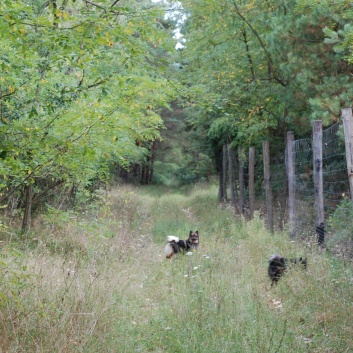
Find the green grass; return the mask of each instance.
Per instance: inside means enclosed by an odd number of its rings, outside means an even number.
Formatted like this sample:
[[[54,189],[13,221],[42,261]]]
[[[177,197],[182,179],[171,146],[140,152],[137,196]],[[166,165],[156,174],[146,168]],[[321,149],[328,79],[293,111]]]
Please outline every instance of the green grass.
[[[291,242],[286,234],[268,234],[258,216],[250,222],[234,215],[231,208],[218,206],[215,186],[199,185],[182,193],[168,189],[122,187],[114,189],[107,199],[91,208],[84,214],[51,214],[41,217],[31,235],[36,241],[27,239],[25,244],[4,240],[0,255],[0,352],[110,352],[164,352],[168,353],[201,352],[297,353],[318,352],[353,352],[352,317],[352,266],[318,250],[314,245]],[[287,256],[307,256],[309,260],[308,270],[292,269],[280,281],[276,287],[271,288],[267,273],[268,257],[274,253],[281,253]],[[200,231],[200,247],[194,255],[177,256],[171,261],[166,260],[163,253],[166,236],[171,234],[185,239],[190,229]]]

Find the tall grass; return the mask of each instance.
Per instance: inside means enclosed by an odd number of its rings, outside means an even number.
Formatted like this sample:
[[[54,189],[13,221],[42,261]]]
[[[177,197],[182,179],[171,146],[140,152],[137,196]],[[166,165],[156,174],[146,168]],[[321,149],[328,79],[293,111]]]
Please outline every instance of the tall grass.
[[[25,239],[3,239],[0,264],[0,352],[169,352],[273,352],[353,352],[352,296],[352,265],[334,258],[311,245],[291,242],[286,234],[269,235],[257,214],[251,223],[235,216],[230,208],[218,206],[216,188],[206,185],[200,185],[182,194],[166,188],[163,193],[153,188],[140,189],[125,186],[115,189],[109,197],[87,208],[85,213],[62,213],[52,210],[38,221],[34,231]],[[266,272],[268,258],[273,253],[281,253],[289,257],[307,256],[309,260],[308,271],[292,268],[272,289]],[[171,261],[165,259],[163,252],[166,234],[186,238],[190,229],[200,231],[200,248],[194,255],[177,256]]]

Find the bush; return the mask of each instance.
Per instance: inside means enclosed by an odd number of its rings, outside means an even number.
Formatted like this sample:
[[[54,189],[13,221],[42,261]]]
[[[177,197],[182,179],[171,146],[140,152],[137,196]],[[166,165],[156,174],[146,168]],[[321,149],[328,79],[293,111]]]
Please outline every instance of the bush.
[[[340,252],[351,257],[353,256],[353,206],[351,200],[347,197],[345,197],[335,211],[328,221],[328,224],[331,230],[332,236],[328,241],[328,244],[340,248]]]

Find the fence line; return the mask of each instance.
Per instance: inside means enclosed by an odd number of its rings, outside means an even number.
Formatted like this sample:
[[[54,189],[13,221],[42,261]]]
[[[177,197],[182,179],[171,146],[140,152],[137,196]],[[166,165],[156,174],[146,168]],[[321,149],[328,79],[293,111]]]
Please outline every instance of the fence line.
[[[234,169],[232,178],[228,179],[231,184],[234,177],[234,185],[231,189],[230,197],[235,206],[235,210],[251,218],[252,211],[251,198],[255,196],[255,209],[266,219],[266,223],[270,229],[281,230],[287,227],[292,236],[304,238],[313,237],[321,241],[325,231],[329,237],[333,232],[328,221],[345,197],[350,197],[349,175],[353,175],[353,163],[351,173],[347,173],[347,139],[344,134],[342,122],[338,122],[328,128],[321,131],[316,143],[314,162],[313,134],[311,138],[294,139],[289,145],[292,152],[286,155],[286,151],[272,151],[269,156],[265,156],[266,150],[270,151],[271,145],[255,151],[247,151],[240,148],[238,150],[228,149],[228,158],[232,158],[235,162],[230,164]],[[315,176],[315,161],[317,162],[316,168],[319,168],[321,175]],[[254,170],[254,183],[249,176],[249,171]],[[321,121],[316,121],[314,125],[321,126]],[[318,187],[322,187],[322,195],[319,194]],[[353,150],[353,140],[349,145]],[[266,200],[272,204],[266,206]],[[249,159],[254,163],[249,165]],[[270,162],[263,160],[269,158]],[[244,197],[244,201],[240,200]]]

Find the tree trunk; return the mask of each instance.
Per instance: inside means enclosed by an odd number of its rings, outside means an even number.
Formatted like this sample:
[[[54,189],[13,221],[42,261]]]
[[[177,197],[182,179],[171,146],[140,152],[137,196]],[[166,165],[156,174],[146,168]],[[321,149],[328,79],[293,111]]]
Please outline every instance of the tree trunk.
[[[234,152],[233,148],[229,147],[228,148],[228,157],[229,175],[230,195],[231,203],[234,208],[237,209],[236,187],[235,175],[234,160]]]
[[[155,141],[153,141],[151,149],[151,153],[150,168],[149,178],[148,183],[151,183],[153,178],[154,168],[154,164],[156,157],[157,146],[157,142]]]
[[[255,146],[254,148],[253,146],[249,148],[249,199],[250,217],[252,220],[254,212],[255,208],[255,196],[254,177],[255,155]]]
[[[242,214],[244,214],[245,206],[245,193],[244,174],[244,166],[243,151],[242,147],[239,147],[238,150],[238,157],[239,161],[238,165],[239,169],[239,178],[238,176],[239,182],[239,193],[240,209]]]
[[[219,186],[218,199],[220,203],[224,202],[225,198],[224,193],[224,184],[223,180],[224,180],[223,174],[224,176],[223,159],[223,151],[222,149],[221,155],[218,162],[219,169],[218,167],[219,177]]]
[[[141,183],[143,185],[147,185],[148,183],[149,173],[149,169],[148,165],[144,165],[142,166]]]
[[[25,208],[22,225],[22,232],[27,232],[29,229],[30,231],[31,223],[32,203],[33,199],[33,186],[34,185],[30,184],[26,186],[24,190],[25,194]]]
[[[227,145],[223,145],[222,165],[223,173],[223,181],[222,179],[223,187],[224,197],[223,201],[226,202],[227,200]]]

